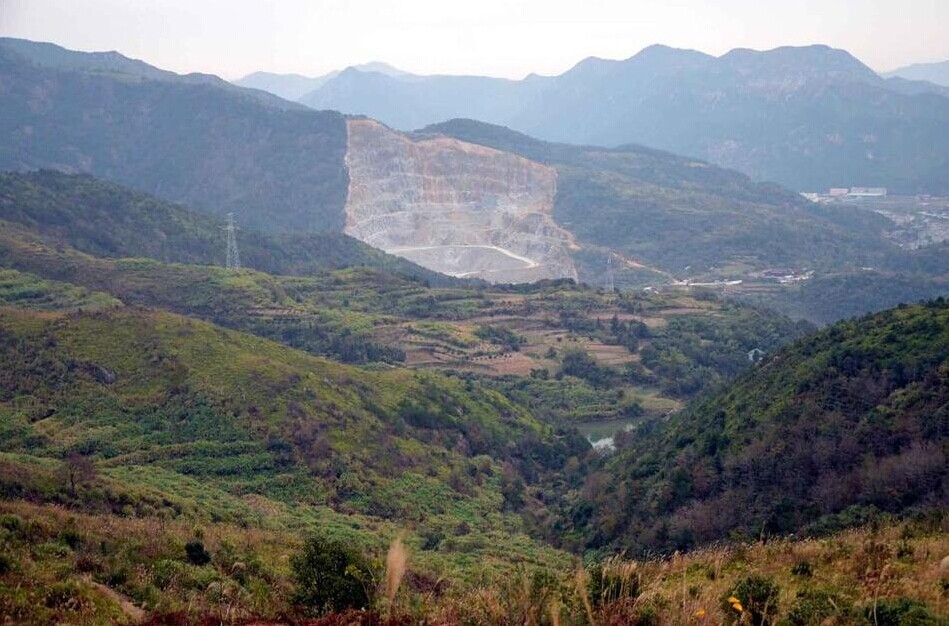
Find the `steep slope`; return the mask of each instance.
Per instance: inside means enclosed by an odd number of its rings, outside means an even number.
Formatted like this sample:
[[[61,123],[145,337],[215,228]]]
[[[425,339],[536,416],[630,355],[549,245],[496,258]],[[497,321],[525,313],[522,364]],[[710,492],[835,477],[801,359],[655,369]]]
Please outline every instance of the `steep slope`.
[[[356,252],[372,251],[361,267],[325,272],[320,255],[301,255],[309,269],[303,276],[276,275],[247,267],[237,272],[206,263],[220,247],[218,222],[92,178],[41,172],[33,175],[0,175],[0,266],[16,270],[0,288],[0,302],[58,311],[71,303],[89,309],[120,304],[152,307],[192,316],[346,362],[401,364],[411,368],[447,370],[497,379],[497,390],[523,398],[517,402],[542,408],[543,417],[558,424],[621,419],[670,410],[700,391],[736,375],[749,366],[747,352],[755,348],[771,352],[807,329],[780,315],[706,297],[675,294],[605,292],[563,280],[494,288],[482,283],[448,279],[425,281],[389,272],[405,263],[337,235]],[[265,264],[275,237],[244,230],[239,236]],[[296,269],[299,261],[291,260],[270,267]],[[289,245],[280,249],[288,255],[295,250]],[[622,388],[624,397],[616,401],[617,387]],[[548,379],[559,371],[567,378]],[[329,264],[345,260],[334,255]]]
[[[746,352],[756,347],[770,352],[800,334],[805,328],[779,315],[706,298],[678,295],[605,293],[567,281],[542,281],[534,285],[493,287],[471,281],[425,281],[372,268],[399,266],[391,262],[367,267],[283,276],[246,268],[238,272],[204,264],[200,223],[211,220],[87,177],[47,173],[5,176],[18,185],[0,185],[0,223],[0,265],[26,274],[12,274],[7,289],[0,289],[0,301],[56,310],[75,301],[85,308],[121,303],[160,308],[276,340],[309,352],[353,363],[383,362],[417,368],[452,370],[493,377],[564,369],[573,354],[590,353],[602,366],[574,369],[562,395],[552,391],[561,381],[533,382],[527,391],[549,419],[568,422],[620,418],[628,411],[637,416],[641,400],[649,411],[665,411],[705,387],[734,376],[748,366]],[[629,389],[624,402],[616,402],[606,380]],[[243,230],[242,239],[267,242],[270,237]],[[53,194],[43,180],[50,177],[59,193]],[[500,384],[505,393],[519,384]]]
[[[898,192],[949,194],[944,173],[949,167],[949,100],[938,86],[902,80],[885,80],[847,53],[824,46],[784,47],[769,51],[734,50],[718,58],[693,51],[652,46],[623,61],[588,58],[560,76],[509,81],[480,77],[423,77],[411,81],[375,74],[343,73],[301,100],[307,105],[365,114],[405,130],[456,117],[468,117],[507,126],[552,141],[614,146],[633,142],[692,156],[741,171],[758,180],[772,180],[802,192],[837,186],[886,186]]]
[[[55,313],[0,307],[0,424],[0,493],[41,502],[58,502],[88,512],[226,522],[261,528],[348,526],[344,535],[361,543],[375,541],[371,528],[413,521],[412,542],[422,533],[443,533],[465,521],[469,554],[497,559],[496,545],[535,547],[519,532],[523,527],[517,516],[525,486],[567,459],[569,442],[496,393],[439,375],[396,370],[377,374],[311,356],[272,342],[168,313],[123,307],[90,312]],[[75,483],[54,481],[46,488],[36,488],[45,473],[27,468],[54,467],[77,456],[94,468]],[[102,475],[104,481],[89,479],[89,473]]]
[[[86,63],[46,64],[7,46],[0,46],[0,168],[20,170],[44,167],[90,173],[212,213],[234,212],[241,223],[267,230],[305,232],[341,230],[348,178],[343,160],[346,150],[345,119],[338,113],[288,109],[260,101],[259,92],[238,88],[220,80],[195,82],[175,75],[152,78],[152,68],[135,73],[104,72],[84,54],[72,52]],[[22,43],[30,51],[41,44]]]
[[[300,105],[272,95],[269,90],[257,90],[239,89],[220,78],[211,74],[193,73],[183,75],[154,67],[140,60],[128,58],[114,51],[106,52],[81,52],[69,50],[50,43],[0,37],[0,50],[40,67],[59,70],[80,72],[103,76],[108,76],[121,80],[142,80],[213,86],[243,98],[250,99],[267,106],[279,109],[300,110]]]
[[[281,241],[305,267],[305,245],[323,246],[352,260],[342,247],[307,238],[304,233],[345,231],[439,271],[503,281],[572,276],[601,285],[609,258],[619,286],[665,283],[683,278],[694,280],[745,279],[776,267],[798,272],[891,266],[900,251],[883,237],[886,220],[869,212],[813,206],[790,192],[702,162],[634,146],[603,150],[545,143],[495,127],[455,120],[407,137],[366,119],[347,119],[335,113],[285,109],[262,102],[256,92],[165,72],[112,53],[91,56],[41,44],[0,45],[0,139],[0,168],[26,169],[44,167],[92,173],[210,213],[235,212],[240,225],[258,230],[301,234]],[[703,55],[654,50],[645,56],[666,57],[671,66],[701,66],[709,62]],[[281,273],[300,273],[285,258],[253,263],[256,268]],[[733,63],[759,73],[754,58]],[[163,241],[158,237],[143,248],[153,250]]]
[[[831,529],[858,521],[873,509],[895,512],[947,507],[947,436],[949,432],[949,303],[940,298],[926,304],[904,307],[837,324],[774,355],[726,389],[662,423],[630,433],[622,451],[606,462],[599,476],[588,480],[574,522],[588,529],[595,545],[609,543],[635,548],[683,548],[740,533],[750,536]]]
[[[29,173],[0,173],[0,220],[19,225],[45,238],[48,243],[68,245],[81,252],[100,257],[145,257],[167,262],[223,266],[225,256],[222,220],[86,175],[69,175],[49,170]],[[366,266],[427,281],[432,284],[459,284],[456,280],[425,269],[399,257],[387,255],[341,233],[273,234],[246,229],[238,233],[239,251],[244,266],[273,274],[304,275],[323,270],[355,266]]]
[[[415,140],[388,129],[371,119],[348,120],[349,146],[346,159],[351,181],[346,207],[346,233],[376,247],[398,254],[444,273],[487,278],[497,282],[525,282],[547,278],[578,277],[568,253],[572,245],[571,234],[554,223],[550,216],[557,190],[556,170],[505,152],[444,137],[432,137]]]

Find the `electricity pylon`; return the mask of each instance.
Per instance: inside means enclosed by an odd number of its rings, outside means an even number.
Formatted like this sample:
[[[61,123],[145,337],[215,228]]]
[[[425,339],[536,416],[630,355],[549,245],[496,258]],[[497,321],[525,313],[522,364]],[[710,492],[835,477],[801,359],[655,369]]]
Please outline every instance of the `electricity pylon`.
[[[612,253],[608,253],[606,267],[605,285],[605,289],[609,292],[614,292],[614,276],[612,262]]]
[[[227,224],[225,228],[226,232],[227,247],[226,254],[226,269],[237,270],[241,268],[240,260],[236,237],[236,232],[237,228],[234,221],[234,213],[227,213]]]

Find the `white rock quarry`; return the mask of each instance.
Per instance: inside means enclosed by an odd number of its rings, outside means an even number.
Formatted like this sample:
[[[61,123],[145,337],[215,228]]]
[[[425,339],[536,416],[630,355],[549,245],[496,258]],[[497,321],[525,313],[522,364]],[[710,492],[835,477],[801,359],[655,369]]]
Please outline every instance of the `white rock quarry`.
[[[568,252],[574,245],[570,233],[556,224],[551,216],[557,181],[555,169],[512,154],[442,136],[414,139],[367,118],[348,120],[348,149],[346,158],[350,179],[346,208],[346,233],[371,245],[445,274],[483,278],[495,282],[526,282],[546,278],[577,277],[577,271]]]

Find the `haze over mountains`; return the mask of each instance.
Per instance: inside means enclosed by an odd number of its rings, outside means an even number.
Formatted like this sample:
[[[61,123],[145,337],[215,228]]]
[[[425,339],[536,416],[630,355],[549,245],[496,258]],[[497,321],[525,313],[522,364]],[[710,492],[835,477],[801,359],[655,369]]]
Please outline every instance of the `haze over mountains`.
[[[177,75],[115,52],[83,53],[25,40],[0,39],[0,624],[307,625],[944,626],[949,526],[949,208],[946,88],[901,77],[881,78],[843,51],[817,46],[711,56],[656,45],[625,61],[586,60],[561,76],[510,81],[478,77],[412,76],[376,63],[314,78],[256,73],[235,85],[205,74]],[[793,182],[891,186],[803,195]],[[630,141],[674,144],[679,153]]]
[[[854,186],[885,186],[902,193],[946,193],[949,167],[949,88],[908,77],[883,78],[845,51],[822,46],[787,47],[761,52],[738,48],[720,57],[656,45],[622,61],[588,58],[560,76],[529,76],[521,81],[473,76],[398,76],[349,68],[297,99],[315,109],[332,109],[352,114],[364,114],[405,131],[453,118],[470,118],[503,125],[546,140],[607,146],[635,143],[696,157],[801,191]]]
[[[940,62],[914,64],[885,73],[884,76],[888,77],[898,77],[909,80],[918,81],[926,81],[949,88],[949,60]]]
[[[297,100],[314,91],[346,70],[335,70],[314,78],[297,74],[280,74],[268,72],[255,72],[234,81],[235,85],[266,91],[288,100]],[[391,76],[399,76],[407,74],[385,63],[377,62],[364,63],[346,68],[364,72],[373,72]]]
[[[875,213],[842,207],[829,210],[776,185],[754,182],[742,174],[692,159],[633,145],[607,149],[548,143],[484,122],[457,120],[406,135],[331,111],[314,111],[257,90],[238,88],[214,77],[172,74],[115,54],[75,53],[50,45],[6,39],[0,45],[0,103],[0,168],[17,169],[52,168],[89,173],[218,215],[233,211],[241,224],[273,232],[343,232],[440,272],[505,282],[571,276],[599,284],[609,257],[618,284],[660,284],[684,278],[703,280],[740,279],[780,266],[795,272],[863,272],[862,268],[906,272],[906,253],[886,238],[888,221]],[[913,296],[941,293],[943,269],[938,261],[925,264],[925,275],[912,284]],[[351,74],[389,80],[396,78],[350,69]],[[882,304],[898,301],[904,291],[897,289]],[[852,70],[852,63],[841,57],[842,72]],[[869,303],[857,304],[855,311],[871,310]],[[657,48],[651,54],[680,54]],[[917,96],[941,102],[942,96]]]

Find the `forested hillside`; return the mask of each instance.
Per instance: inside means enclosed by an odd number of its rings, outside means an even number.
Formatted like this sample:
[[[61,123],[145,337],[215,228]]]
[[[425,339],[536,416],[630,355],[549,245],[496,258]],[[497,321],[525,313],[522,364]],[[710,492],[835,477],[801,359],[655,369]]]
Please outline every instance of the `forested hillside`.
[[[403,134],[370,119],[314,110],[204,74],[177,75],[115,53],[81,53],[46,44],[0,38],[0,170],[0,228],[0,626],[288,626],[621,626],[945,626],[949,536],[949,262],[942,199],[810,202],[794,192],[703,161],[633,145],[608,148],[549,143],[501,127],[461,118]],[[820,47],[766,54],[736,51],[719,59],[656,48],[627,63],[586,62],[565,77],[576,90],[535,122],[561,124],[589,81],[620,97],[641,86],[643,66],[656,61],[670,71],[647,85],[662,91],[670,77],[694,78],[696,68],[724,64],[742,76],[720,92],[725,114],[735,89],[770,90],[774,59],[794,81],[742,124],[794,105],[803,93],[853,109],[853,97],[886,91],[875,111],[906,105],[905,135],[880,134],[881,166],[909,144],[937,170],[945,149],[918,114],[939,95],[917,85],[869,80],[851,58]],[[618,96],[571,131],[604,133],[635,112]],[[383,67],[403,87],[387,94],[397,104],[417,78]],[[691,109],[703,92],[686,86],[676,104]],[[352,67],[324,84],[353,84],[361,70]],[[815,147],[815,162],[850,153]],[[767,169],[790,162],[751,152]],[[859,110],[844,130],[849,134],[867,120]],[[476,96],[478,81],[451,80]],[[531,76],[533,87],[563,82]]]
[[[925,304],[903,307],[834,325],[766,359],[732,385],[669,419],[668,423],[646,425],[620,439],[621,450],[587,481],[580,503],[573,511],[573,522],[586,530],[591,545],[681,549],[729,536],[828,531],[862,521],[877,511],[900,512],[947,507],[947,436],[949,432],[949,303],[940,298]]]
[[[559,281],[503,287],[452,281],[438,287],[391,271],[407,266],[337,235],[362,267],[341,268],[291,238],[239,231],[247,261],[298,276],[214,266],[223,238],[220,221],[87,177],[43,172],[0,177],[0,474],[0,610],[25,624],[135,621],[149,615],[159,624],[239,614],[275,620],[329,610],[300,596],[301,536],[317,536],[367,577],[381,576],[381,554],[399,534],[411,561],[397,612],[449,624],[503,620],[514,614],[538,623],[663,619],[713,610],[721,593],[746,594],[750,570],[795,593],[810,589],[796,573],[799,561],[822,554],[817,574],[834,603],[782,598],[779,615],[819,614],[860,621],[870,607],[931,618],[936,591],[907,582],[926,572],[928,551],[940,549],[938,516],[907,522],[899,570],[881,600],[848,586],[858,581],[835,544],[878,555],[877,535],[841,535],[822,544],[794,543],[744,548],[699,553],[673,566],[693,581],[687,598],[665,579],[668,564],[597,560],[615,549],[665,551],[730,538],[801,532],[821,534],[892,513],[908,516],[944,507],[946,410],[947,307],[942,300],[844,324],[781,350],[811,328],[776,314],[701,293],[620,293]],[[613,436],[612,444],[594,450],[587,430]],[[573,556],[592,547],[589,566],[572,571]],[[363,588],[368,606],[379,608],[374,582]]]
[[[348,178],[343,160],[346,150],[346,128],[342,114],[274,106],[260,99],[261,92],[240,89],[218,80],[194,80],[166,72],[157,78],[152,74],[160,70],[128,63],[112,63],[112,71],[104,72],[81,53],[72,53],[86,62],[45,63],[46,47],[28,42],[21,47],[0,46],[0,136],[0,168],[7,170],[50,168],[88,173],[212,213],[234,212],[241,223],[263,230],[312,232],[341,230]]]
[[[88,173],[211,214],[234,212],[240,225],[255,231],[297,233],[302,237],[280,239],[300,271],[306,267],[304,248],[328,248],[346,264],[353,263],[345,246],[327,239],[308,240],[303,234],[343,231],[350,179],[346,159],[350,149],[344,115],[276,103],[256,91],[239,88],[209,76],[177,75],[113,53],[76,53],[51,45],[15,40],[0,46],[0,101],[4,102],[0,119],[0,167],[19,171],[42,168]],[[744,279],[773,268],[842,272],[868,266],[897,271],[904,252],[882,235],[887,220],[870,212],[820,209],[790,191],[702,161],[632,145],[609,149],[546,143],[502,128],[472,121],[456,120],[424,129],[417,137],[439,133],[519,155],[556,168],[557,178],[552,217],[580,246],[570,248],[582,280],[601,284],[608,254],[618,253],[613,270],[620,286],[666,283],[676,279]],[[259,259],[255,267],[286,274],[289,261],[272,249],[273,259]],[[412,202],[410,192],[399,187],[390,199],[395,211]],[[402,167],[383,161],[378,169],[383,179],[363,182],[386,185],[386,174]],[[163,240],[140,237],[150,255],[159,253]],[[472,171],[451,174],[481,184]],[[132,234],[116,225],[115,236]],[[78,248],[107,255],[107,249]],[[491,201],[492,189],[479,189]],[[446,157],[436,149],[431,158]]]
[[[26,173],[0,173],[0,220],[19,225],[55,244],[65,245],[89,255],[108,258],[133,257],[151,258],[162,262],[223,266],[225,259],[223,242],[224,221],[88,175],[69,175],[49,170]],[[247,228],[239,232],[239,250],[243,265],[273,274],[306,275],[323,270],[359,266],[372,267],[438,284],[458,284],[462,282],[426,269],[399,257],[388,255],[341,233],[271,234]]]

